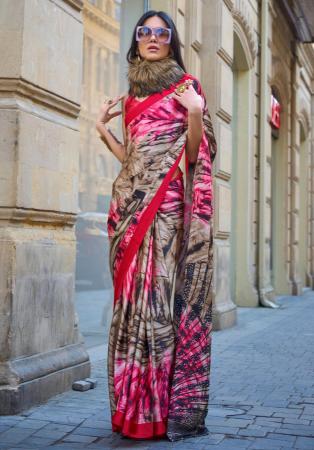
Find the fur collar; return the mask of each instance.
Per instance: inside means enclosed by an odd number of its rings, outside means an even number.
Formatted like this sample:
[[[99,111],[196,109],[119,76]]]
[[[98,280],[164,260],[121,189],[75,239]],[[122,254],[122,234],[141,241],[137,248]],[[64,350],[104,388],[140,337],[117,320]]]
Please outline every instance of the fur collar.
[[[165,89],[168,89],[172,84],[176,83],[181,79],[185,72],[172,57],[166,57],[161,60],[155,61],[150,61],[143,59],[133,59],[129,66],[128,74],[129,88],[129,94],[138,97],[145,97],[153,93],[160,92]]]

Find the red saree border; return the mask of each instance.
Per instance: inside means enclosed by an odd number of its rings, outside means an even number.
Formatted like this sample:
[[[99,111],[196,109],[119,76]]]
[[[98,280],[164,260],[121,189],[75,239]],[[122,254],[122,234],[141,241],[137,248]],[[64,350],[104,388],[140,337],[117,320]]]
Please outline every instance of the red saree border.
[[[167,420],[162,421],[158,422],[152,422],[140,424],[134,422],[130,420],[125,419],[125,414],[118,411],[112,416],[112,430],[115,432],[120,432],[125,435],[132,438],[147,439],[151,438],[162,437],[166,435],[167,427]]]
[[[125,116],[125,126],[127,127],[134,118],[140,113],[147,108],[153,105],[157,101],[168,95],[174,91],[177,85],[189,79],[195,79],[189,74],[184,74],[182,78],[174,85],[173,85],[168,89],[161,92],[157,92],[149,96],[145,100],[141,101],[127,112]]]
[[[165,195],[170,182],[172,181],[172,177],[179,164],[185,148],[185,144],[184,144],[177,159],[170,169],[167,173],[162,183],[159,187],[154,197],[145,210],[129,244],[125,250],[124,255],[115,278],[114,287],[114,301],[117,301],[121,293],[123,281],[132,260],[139,248],[149,227],[153,221],[154,218]]]

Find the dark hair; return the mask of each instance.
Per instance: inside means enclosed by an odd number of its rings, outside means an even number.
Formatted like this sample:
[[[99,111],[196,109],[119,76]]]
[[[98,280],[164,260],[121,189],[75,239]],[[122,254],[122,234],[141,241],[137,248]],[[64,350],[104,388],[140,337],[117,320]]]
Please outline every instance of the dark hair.
[[[132,37],[131,45],[127,53],[127,60],[130,64],[133,59],[137,57],[137,51],[136,30],[137,26],[142,26],[147,19],[155,16],[159,17],[166,23],[167,27],[171,29],[171,39],[170,46],[173,52],[172,56],[177,62],[185,72],[187,72],[183,60],[181,53],[180,41],[177,29],[173,21],[169,15],[165,12],[161,11],[150,10],[143,14],[138,21],[134,29]]]

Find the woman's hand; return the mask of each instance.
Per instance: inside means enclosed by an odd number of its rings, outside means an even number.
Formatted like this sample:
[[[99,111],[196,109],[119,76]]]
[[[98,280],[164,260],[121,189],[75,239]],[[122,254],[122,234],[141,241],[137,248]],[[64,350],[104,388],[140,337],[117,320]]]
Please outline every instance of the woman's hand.
[[[103,103],[100,109],[96,122],[96,130],[100,133],[100,137],[105,144],[108,148],[117,158],[121,162],[123,162],[126,154],[126,150],[125,145],[120,142],[114,135],[111,130],[107,127],[107,123],[113,118],[118,116],[122,114],[122,111],[116,111],[111,113],[110,110],[116,106],[118,102],[122,100],[125,95],[125,93],[114,98],[108,100]]]
[[[199,148],[202,139],[203,131],[203,119],[202,117],[203,113],[204,101],[201,95],[198,95],[192,83],[186,83],[177,87],[173,95],[176,100],[188,110],[188,126],[186,146],[186,154],[189,162],[194,163],[197,161]]]
[[[184,92],[180,93],[180,89],[176,89],[173,94],[173,97],[191,113],[201,113],[202,111],[203,105],[203,101],[202,97],[198,94],[197,93],[193,85],[191,84],[186,84],[186,86]]]
[[[98,131],[113,118],[118,116],[122,114],[121,110],[110,113],[111,109],[115,107],[118,103],[124,96],[124,94],[123,94],[113,98],[108,101],[104,101],[100,108],[100,109],[96,122],[96,128]]]

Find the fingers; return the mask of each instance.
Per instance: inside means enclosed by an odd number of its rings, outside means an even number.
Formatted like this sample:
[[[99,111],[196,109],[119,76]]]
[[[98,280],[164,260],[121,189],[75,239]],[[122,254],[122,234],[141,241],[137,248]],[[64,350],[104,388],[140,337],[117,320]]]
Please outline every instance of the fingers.
[[[179,93],[173,92],[173,98],[175,98],[177,100],[181,99],[181,95],[177,94]]]

